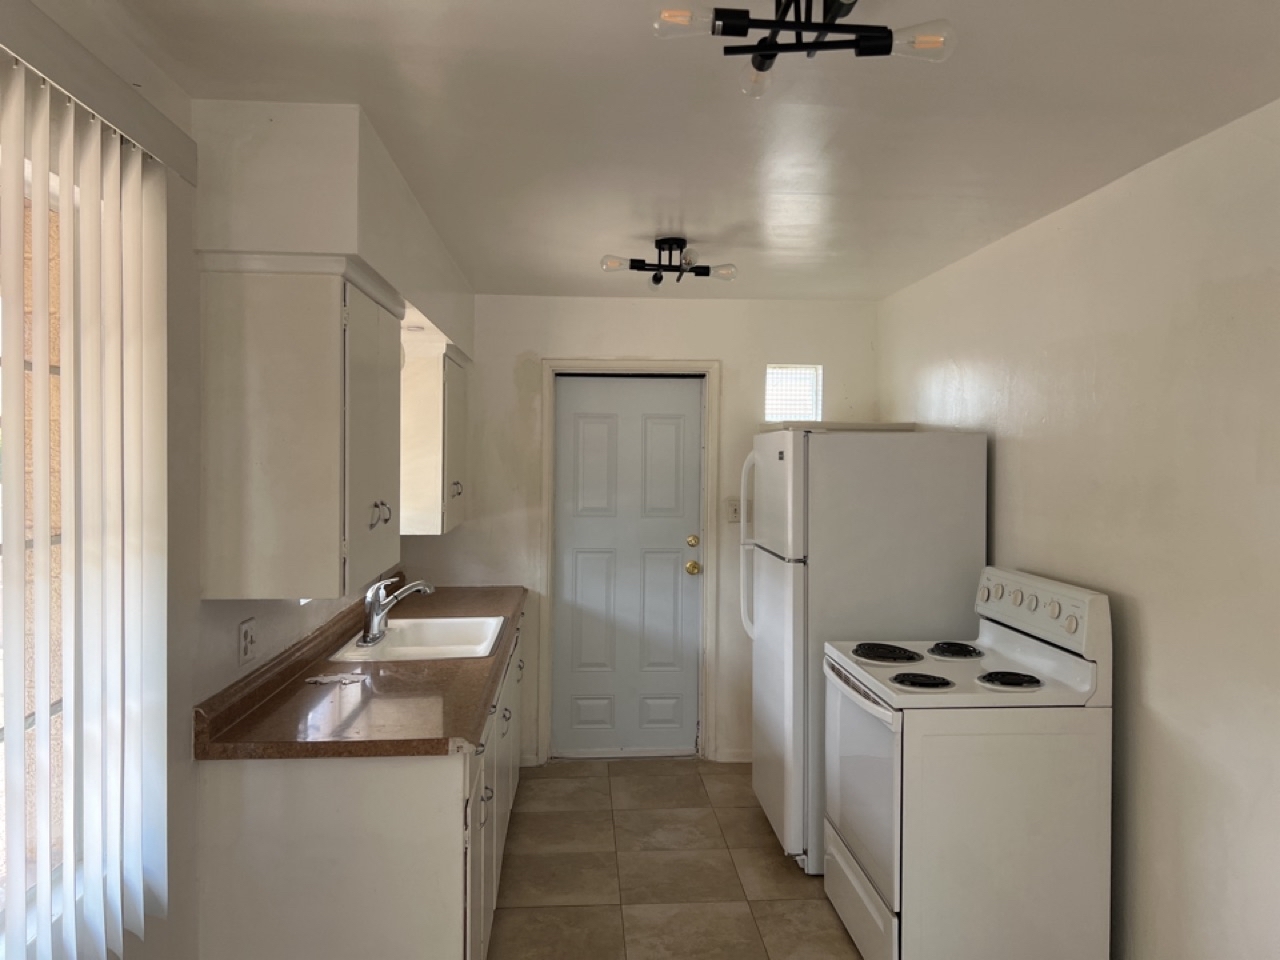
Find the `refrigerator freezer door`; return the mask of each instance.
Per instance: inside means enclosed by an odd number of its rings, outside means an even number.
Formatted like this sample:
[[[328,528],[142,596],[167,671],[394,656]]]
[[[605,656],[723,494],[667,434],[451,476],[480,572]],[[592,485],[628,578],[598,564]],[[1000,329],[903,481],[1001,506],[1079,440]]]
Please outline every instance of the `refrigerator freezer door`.
[[[806,773],[805,769],[806,657],[804,606],[806,569],[803,564],[786,562],[764,551],[755,550],[753,562],[754,629],[753,638],[753,789],[786,853],[795,857],[805,853]]]
[[[752,458],[753,490],[744,506],[748,511],[748,521],[744,529],[744,538],[785,559],[803,559],[806,555],[805,482],[806,435],[802,431],[787,430],[758,434],[754,440]]]
[[[808,640],[819,652],[826,642],[855,639],[895,640],[942,640],[976,636],[974,589],[986,561],[987,450],[984,434],[924,431],[909,433],[814,434],[808,442],[808,508],[812,522],[807,538],[809,578]]]

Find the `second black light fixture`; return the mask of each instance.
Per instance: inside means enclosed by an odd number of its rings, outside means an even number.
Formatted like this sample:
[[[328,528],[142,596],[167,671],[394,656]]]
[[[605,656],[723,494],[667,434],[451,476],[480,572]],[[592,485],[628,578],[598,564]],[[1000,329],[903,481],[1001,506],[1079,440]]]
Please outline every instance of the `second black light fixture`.
[[[667,274],[675,275],[675,283],[681,282],[685,276],[710,277],[726,281],[733,280],[737,274],[736,265],[729,263],[710,266],[698,264],[696,253],[688,247],[687,240],[682,237],[660,237],[655,240],[657,260],[651,263],[641,258],[626,258],[608,253],[601,258],[600,264],[605,273],[626,270],[651,273],[650,285],[655,288],[662,284]]]

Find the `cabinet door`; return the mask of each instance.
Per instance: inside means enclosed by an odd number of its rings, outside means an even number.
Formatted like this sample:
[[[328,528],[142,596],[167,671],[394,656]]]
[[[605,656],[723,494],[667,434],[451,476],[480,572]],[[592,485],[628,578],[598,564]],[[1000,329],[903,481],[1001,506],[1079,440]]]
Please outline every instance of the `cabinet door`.
[[[382,512],[383,522],[375,532],[378,536],[378,574],[392,567],[400,560],[400,384],[401,350],[400,326],[396,318],[384,310],[378,309],[378,381],[379,415],[373,427],[377,441],[378,498],[384,505]]]
[[[378,427],[382,406],[379,383],[382,367],[379,330],[379,308],[373,301],[348,283],[345,287],[344,330],[345,378],[345,534],[347,550],[344,589],[348,593],[371,581],[390,564],[384,564],[382,490],[384,483],[379,459],[381,443]]]
[[[444,505],[443,532],[448,532],[465,519],[469,492],[467,488],[467,456],[468,424],[465,369],[454,358],[444,355]]]
[[[511,767],[512,747],[518,736],[518,718],[514,704],[517,672],[516,667],[517,649],[509,663],[501,690],[496,719],[498,727],[499,748],[497,760],[497,780],[496,797],[498,824],[497,829],[497,864],[500,872],[510,811],[513,802],[514,786]]]
[[[487,947],[495,907],[500,864],[497,839],[499,821],[496,783],[498,779],[499,759],[499,736],[501,725],[496,714],[488,725],[489,733],[486,737],[486,750],[483,756],[485,786],[483,799],[484,867],[484,934]]]
[[[467,933],[467,960],[483,960],[485,953],[486,911],[485,880],[487,860],[484,841],[485,827],[483,807],[488,806],[483,802],[484,786],[484,764],[476,761],[467,803],[466,925]]]
[[[520,767],[522,752],[522,705],[524,670],[525,662],[518,642],[511,667],[514,678],[510,700],[510,705],[514,717],[509,738],[508,814],[518,788]]]

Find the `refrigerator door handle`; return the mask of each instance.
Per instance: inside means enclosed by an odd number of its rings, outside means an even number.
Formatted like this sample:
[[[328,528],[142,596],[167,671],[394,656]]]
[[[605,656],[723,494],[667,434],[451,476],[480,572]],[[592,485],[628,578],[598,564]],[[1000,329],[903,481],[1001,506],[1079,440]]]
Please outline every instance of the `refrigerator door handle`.
[[[754,450],[746,457],[742,470],[740,487],[741,539],[745,543],[754,539],[753,506],[748,498],[749,480],[756,466],[756,455]]]
[[[740,590],[741,616],[744,628],[750,639],[754,641],[755,637],[753,610],[754,562],[754,545],[743,543],[740,548]]]

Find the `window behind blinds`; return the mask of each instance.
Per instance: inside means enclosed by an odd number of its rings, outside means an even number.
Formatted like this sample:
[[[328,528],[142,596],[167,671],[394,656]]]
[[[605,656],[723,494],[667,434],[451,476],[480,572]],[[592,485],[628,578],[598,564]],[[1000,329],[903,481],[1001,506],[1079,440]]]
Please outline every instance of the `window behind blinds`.
[[[796,421],[820,421],[822,417],[822,365],[794,365],[768,364],[766,372],[765,422]]]
[[[125,932],[144,935],[144,913],[163,906],[166,894],[166,498],[165,173],[159,162],[18,61],[0,64],[0,715],[0,901],[4,932],[0,958],[103,958],[123,955]]]

